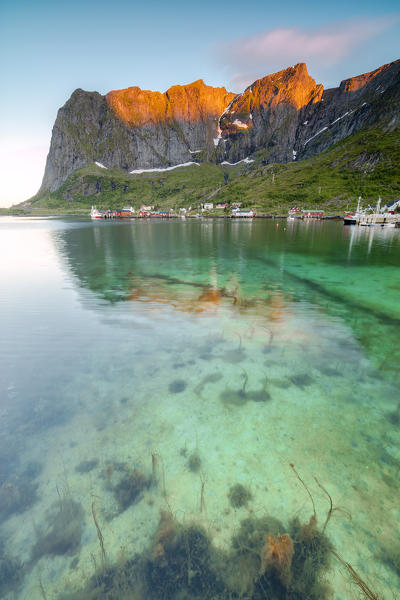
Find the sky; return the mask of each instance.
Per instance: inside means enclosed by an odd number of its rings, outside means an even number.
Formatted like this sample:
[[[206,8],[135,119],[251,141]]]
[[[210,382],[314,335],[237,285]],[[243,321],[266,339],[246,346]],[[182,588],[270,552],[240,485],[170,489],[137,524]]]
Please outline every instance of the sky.
[[[102,93],[135,85],[145,89],[164,91],[174,84],[185,84],[201,78],[209,85],[224,86],[231,91],[240,92],[255,79],[300,62],[306,62],[311,76],[326,87],[335,87],[345,78],[372,70],[383,64],[400,58],[400,11],[397,0],[336,0],[332,2],[287,0],[283,3],[254,0],[250,2],[207,0],[196,2],[176,0],[158,1],[115,0],[111,3],[103,0],[72,0],[68,2],[49,0],[0,0],[0,206],[9,206],[27,199],[37,192],[42,179],[53,126],[58,110],[77,87]]]

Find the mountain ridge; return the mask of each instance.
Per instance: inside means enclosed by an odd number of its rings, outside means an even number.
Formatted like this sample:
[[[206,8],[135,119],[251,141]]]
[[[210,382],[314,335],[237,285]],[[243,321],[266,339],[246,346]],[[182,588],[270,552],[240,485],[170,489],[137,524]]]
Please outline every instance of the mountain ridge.
[[[200,79],[190,84],[171,86],[165,93],[142,90],[136,86],[112,91],[105,95],[77,89],[59,110],[54,126],[42,184],[36,198],[56,191],[73,172],[96,162],[110,169],[120,169],[127,173],[139,169],[164,168],[194,161],[217,164],[226,161],[234,163],[253,155],[262,149],[264,153],[263,163],[286,163],[315,156],[346,137],[378,122],[382,128],[396,129],[399,125],[400,113],[400,60],[396,60],[367,73],[343,80],[337,88],[326,89],[309,75],[305,63],[300,63],[259,79],[249,86],[240,94],[229,92],[223,87],[216,88],[207,85]]]

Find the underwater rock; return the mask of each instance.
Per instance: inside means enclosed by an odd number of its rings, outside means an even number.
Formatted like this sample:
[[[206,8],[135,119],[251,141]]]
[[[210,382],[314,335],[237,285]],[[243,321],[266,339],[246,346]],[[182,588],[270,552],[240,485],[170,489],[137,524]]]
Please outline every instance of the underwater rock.
[[[175,394],[183,392],[186,388],[187,387],[187,383],[183,380],[176,380],[170,383],[168,388],[170,392]]]
[[[234,508],[238,508],[243,506],[247,506],[248,502],[252,500],[252,495],[250,491],[246,487],[239,483],[230,487],[228,494],[229,499],[231,504]]]

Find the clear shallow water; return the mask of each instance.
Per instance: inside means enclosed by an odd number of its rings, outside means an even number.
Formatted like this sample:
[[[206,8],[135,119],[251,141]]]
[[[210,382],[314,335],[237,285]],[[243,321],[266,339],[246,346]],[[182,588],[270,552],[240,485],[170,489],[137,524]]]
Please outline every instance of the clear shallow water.
[[[1,529],[0,598],[59,598],[82,588],[102,561],[93,508],[101,530],[108,565],[122,564],[143,552],[154,562],[159,536],[160,510],[169,511],[178,523],[203,526],[215,550],[228,552],[244,518],[259,519],[267,515],[281,521],[279,533],[291,532],[296,553],[301,546],[291,524],[296,516],[305,525],[314,512],[309,495],[289,464],[293,464],[313,497],[320,531],[329,509],[328,491],[336,508],[326,528],[327,543],[385,598],[400,592],[399,487],[400,231],[343,227],[341,223],[266,221],[238,222],[216,221],[98,223],[82,220],[0,220],[0,305],[2,317],[0,347],[0,507]],[[318,597],[351,598],[358,595],[343,567],[332,555],[329,566],[321,575],[332,588]],[[239,482],[252,494],[244,507],[233,506],[228,493]],[[148,598],[149,594],[138,589],[111,596],[105,585],[95,598]],[[154,581],[153,597],[171,598],[166,572],[163,595],[158,595]],[[186,597],[207,597],[186,582]],[[229,573],[223,580],[235,597],[240,597]],[[241,597],[250,597],[253,584],[242,584]],[[132,491],[132,471],[141,490],[130,495]]]

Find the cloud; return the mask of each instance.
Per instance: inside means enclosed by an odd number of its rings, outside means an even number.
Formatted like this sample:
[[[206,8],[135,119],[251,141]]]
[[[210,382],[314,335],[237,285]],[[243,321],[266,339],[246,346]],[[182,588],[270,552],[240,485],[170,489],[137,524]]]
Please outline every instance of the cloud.
[[[398,22],[399,18],[391,16],[373,19],[362,19],[347,21],[313,30],[308,30],[297,28],[278,28],[228,42],[218,44],[218,50],[220,58],[225,66],[235,72],[232,78],[231,84],[237,87],[240,83],[253,81],[257,76],[261,76],[300,62],[305,62],[312,68],[330,67],[341,62],[357,48],[370,39],[379,35]]]

